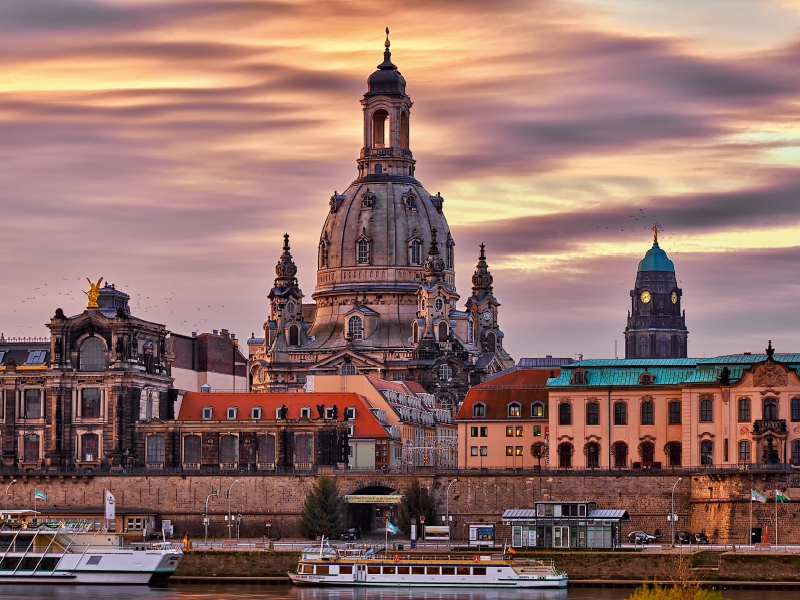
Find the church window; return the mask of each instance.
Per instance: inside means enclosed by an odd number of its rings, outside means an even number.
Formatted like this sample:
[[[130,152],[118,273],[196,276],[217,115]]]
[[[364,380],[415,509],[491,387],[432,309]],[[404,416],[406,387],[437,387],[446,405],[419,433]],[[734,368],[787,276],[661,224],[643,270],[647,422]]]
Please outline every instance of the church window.
[[[401,140],[401,148],[405,149],[409,149],[409,118],[407,112],[403,111],[401,114],[400,128]]]
[[[105,347],[102,341],[97,337],[92,336],[86,339],[82,344],[80,350],[80,371],[102,371],[105,367]]]
[[[742,398],[738,400],[738,422],[751,422],[751,402],[749,398]]]
[[[438,336],[439,342],[446,342],[448,338],[448,328],[446,323],[440,322],[438,325]]]
[[[800,421],[800,398],[797,397],[792,399],[791,404],[791,421]]]
[[[403,196],[403,200],[408,210],[416,210],[416,196],[410,193],[405,196]]]
[[[443,310],[443,308],[444,304],[442,299],[440,298],[436,298],[434,305],[436,310],[439,311]]]
[[[340,371],[342,375],[356,375],[357,371],[356,370],[356,365],[351,362],[349,363],[344,363],[341,367]]]
[[[700,404],[700,422],[713,422],[713,400],[705,398],[707,399],[701,399]]]
[[[671,401],[668,408],[669,414],[669,424],[681,424],[681,403],[678,401]]]
[[[238,436],[230,435],[224,435],[220,437],[220,463],[238,463],[239,451]]]
[[[307,434],[297,434],[295,437],[295,462],[302,463],[313,463],[313,439],[311,435]]]
[[[363,239],[358,241],[357,245],[358,259],[358,263],[362,264],[366,264],[370,263],[370,245],[368,240]]]
[[[86,418],[99,418],[101,415],[101,388],[85,388],[81,390],[81,417]]]
[[[571,404],[566,402],[562,402],[559,406],[559,425],[571,425],[572,417]]]
[[[444,364],[439,366],[439,379],[446,382],[451,380],[453,376],[453,372],[451,366],[446,364]]]
[[[454,268],[454,243],[450,238],[447,242],[446,251],[446,256],[447,268],[452,269]]]
[[[467,343],[470,344],[474,344],[474,324],[472,321],[468,321],[467,326]]]
[[[701,465],[713,465],[713,442],[708,440],[700,441],[700,455]]]
[[[641,425],[654,425],[654,403],[651,401],[646,401],[641,403]]]
[[[739,463],[750,463],[751,459],[751,445],[749,441],[744,440],[739,442]]]
[[[472,417],[486,417],[486,405],[482,403],[477,403],[473,405],[472,412]]]
[[[348,331],[352,339],[363,339],[363,322],[360,316],[354,316],[349,319],[348,324]]]
[[[587,404],[586,421],[586,425],[599,425],[599,402],[591,402]]]
[[[614,425],[627,425],[627,403],[620,401],[614,403]]]
[[[418,240],[413,240],[410,245],[410,264],[415,265],[421,264],[421,242]]]
[[[415,320],[412,324],[412,343],[416,345],[419,341],[419,326],[418,324]]]
[[[259,435],[257,441],[257,459],[259,463],[271,463],[275,462],[275,435],[266,434],[264,435]]]
[[[508,417],[521,417],[521,405],[515,402],[508,406]]]
[[[762,416],[763,420],[775,420],[778,418],[777,401],[775,398],[765,398],[763,402],[763,407]]]
[[[389,137],[389,115],[386,110],[380,109],[373,114],[372,141],[372,146],[375,148],[384,148]]]
[[[164,463],[164,450],[165,446],[164,441],[164,436],[160,435],[152,435],[147,438],[147,451],[146,462],[151,463]]]
[[[289,346],[295,346],[299,345],[299,326],[295,325],[291,325],[289,328]]]
[[[41,418],[42,414],[41,405],[41,390],[37,389],[26,389],[24,393],[24,418]]]
[[[496,339],[494,333],[489,332],[486,337],[486,352],[495,352],[496,348]]]

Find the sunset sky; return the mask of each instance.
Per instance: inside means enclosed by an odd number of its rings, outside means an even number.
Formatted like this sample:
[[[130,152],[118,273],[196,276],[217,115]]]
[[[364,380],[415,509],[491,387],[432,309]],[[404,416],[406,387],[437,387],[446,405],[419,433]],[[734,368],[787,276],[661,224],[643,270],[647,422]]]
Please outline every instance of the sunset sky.
[[[417,163],[416,176],[433,195],[440,191],[456,245],[458,290],[466,301],[480,242],[486,243],[507,348],[514,358],[545,355],[613,358],[615,339],[624,356],[623,332],[638,262],[651,244],[653,222],[662,225],[661,245],[674,262],[686,312],[690,357],[763,350],[769,338],[780,352],[800,352],[800,0],[383,0],[293,0],[285,2],[237,0],[6,0],[0,3],[0,330],[7,336],[41,336],[57,306],[72,316],[85,308],[86,277],[106,279],[131,295],[133,313],[180,333],[227,328],[243,339],[261,332],[268,315],[267,298],[285,232],[290,233],[301,286],[309,301],[314,288],[317,244],[332,192],[344,190],[355,177],[362,132],[360,102],[369,75],[381,61],[385,26],[391,28],[392,58],[405,77],[412,101],[410,145]]]

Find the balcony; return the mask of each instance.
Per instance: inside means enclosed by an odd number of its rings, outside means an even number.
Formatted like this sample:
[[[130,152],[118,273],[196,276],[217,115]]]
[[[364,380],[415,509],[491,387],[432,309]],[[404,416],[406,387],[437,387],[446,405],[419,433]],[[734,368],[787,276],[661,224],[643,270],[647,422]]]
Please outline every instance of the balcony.
[[[753,429],[754,434],[759,435],[768,432],[787,434],[786,420],[782,419],[777,419],[775,420],[757,420],[754,422]]]

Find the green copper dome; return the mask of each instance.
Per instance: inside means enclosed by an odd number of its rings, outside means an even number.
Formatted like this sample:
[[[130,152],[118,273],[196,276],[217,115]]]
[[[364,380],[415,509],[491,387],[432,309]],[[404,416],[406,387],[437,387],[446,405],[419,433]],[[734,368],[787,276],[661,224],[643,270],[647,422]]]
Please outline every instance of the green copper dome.
[[[639,262],[638,272],[649,271],[663,271],[674,272],[674,267],[673,263],[667,256],[666,252],[660,248],[657,242],[654,242],[652,248],[648,250],[644,258]]]

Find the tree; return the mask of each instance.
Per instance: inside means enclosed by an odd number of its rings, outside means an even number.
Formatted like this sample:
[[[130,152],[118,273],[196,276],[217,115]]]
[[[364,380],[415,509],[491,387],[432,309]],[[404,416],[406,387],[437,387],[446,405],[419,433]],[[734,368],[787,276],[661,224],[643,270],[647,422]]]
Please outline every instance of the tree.
[[[667,568],[666,574],[672,585],[666,586],[645,584],[639,587],[629,596],[628,600],[722,600],[723,596],[719,591],[711,589],[704,589],[692,568],[692,555],[685,556],[682,552],[673,556],[671,563]]]
[[[411,524],[418,521],[419,516],[424,516],[427,524],[431,525],[435,524],[435,518],[436,514],[435,505],[426,488],[422,486],[415,477],[409,486],[405,491],[401,502],[398,523],[399,528],[405,533],[410,533],[411,529]]]
[[[300,531],[303,536],[313,536],[338,537],[344,528],[343,504],[338,487],[331,477],[322,474],[318,479],[316,483],[306,496],[301,514]]]

